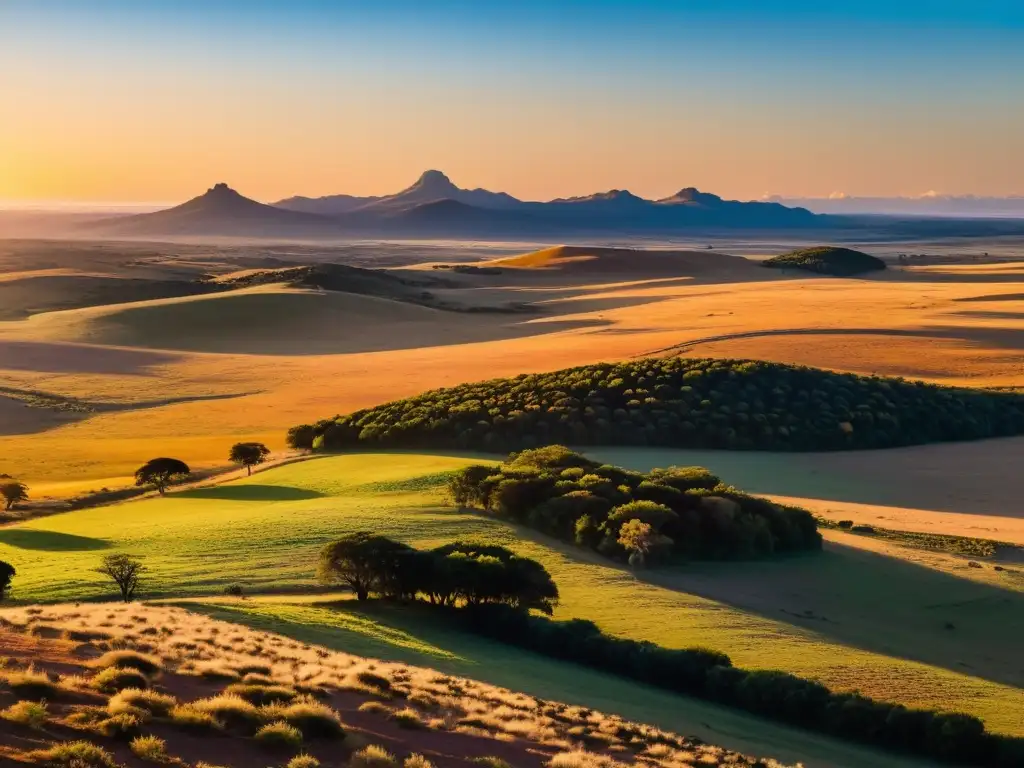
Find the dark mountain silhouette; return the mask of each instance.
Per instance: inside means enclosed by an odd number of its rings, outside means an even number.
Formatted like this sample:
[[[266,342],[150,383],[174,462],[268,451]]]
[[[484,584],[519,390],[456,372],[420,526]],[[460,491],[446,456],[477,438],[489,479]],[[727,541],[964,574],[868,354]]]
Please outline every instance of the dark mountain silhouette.
[[[335,216],[346,213],[369,203],[382,199],[378,197],[363,197],[344,194],[333,195],[315,198],[300,196],[295,196],[281,200],[273,204],[274,207],[289,210],[328,216]]]
[[[317,198],[292,197],[274,204],[275,206],[292,210],[332,215],[338,215],[357,210],[372,212],[385,212],[410,209],[423,204],[447,199],[478,208],[502,210],[514,208],[522,203],[508,194],[480,189],[464,189],[457,187],[442,171],[428,170],[422,174],[414,184],[396,194],[382,197],[357,197],[346,195],[339,195]]]
[[[338,221],[324,216],[287,210],[264,204],[245,197],[224,183],[218,183],[204,194],[172,208],[150,213],[104,219],[90,224],[86,227],[110,235],[146,237],[165,235],[183,236],[200,235],[273,236],[288,234],[295,236],[320,235],[342,231]]]
[[[224,184],[217,184],[204,194],[170,209],[138,215],[107,218],[82,227],[107,236],[145,237],[210,235],[248,237],[339,237],[348,235],[397,236],[429,235],[518,236],[584,235],[591,232],[642,233],[669,233],[681,229],[791,229],[829,226],[829,217],[817,216],[801,208],[790,208],[776,203],[728,201],[689,187],[666,199],[651,202],[622,189],[546,202],[524,202],[503,193],[480,189],[468,190],[457,187],[440,171],[427,171],[410,187],[394,195],[377,198],[337,195],[324,198],[294,197],[272,206],[245,197]]]

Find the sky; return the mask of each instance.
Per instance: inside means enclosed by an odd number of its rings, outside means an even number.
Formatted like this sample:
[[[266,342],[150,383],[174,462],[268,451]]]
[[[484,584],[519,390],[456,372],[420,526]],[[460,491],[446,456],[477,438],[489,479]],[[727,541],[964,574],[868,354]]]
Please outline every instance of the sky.
[[[926,192],[1001,196],[1024,193],[1024,2],[1017,0],[302,0],[0,0],[0,201],[176,201],[194,196],[221,180],[255,199],[270,201],[293,195],[388,194],[411,184],[425,168],[441,168],[460,186],[501,190],[525,199],[547,199],[621,187],[654,198],[691,185],[731,198],[917,195]]]

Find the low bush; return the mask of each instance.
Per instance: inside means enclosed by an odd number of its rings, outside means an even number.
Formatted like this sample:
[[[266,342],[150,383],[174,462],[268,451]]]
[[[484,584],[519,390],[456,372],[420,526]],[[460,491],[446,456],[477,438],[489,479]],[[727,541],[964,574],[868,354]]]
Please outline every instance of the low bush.
[[[192,702],[192,708],[200,712],[206,713],[227,727],[234,728],[253,733],[264,723],[265,714],[252,703],[236,695],[223,693],[216,696]]]
[[[345,731],[338,713],[328,706],[311,699],[305,699],[280,708],[277,714],[285,721],[299,730],[305,738],[331,738],[335,739],[344,737]]]
[[[185,729],[200,732],[212,732],[224,730],[224,724],[209,711],[197,707],[191,704],[175,706],[169,713],[169,719],[175,726]]]
[[[380,746],[374,745],[369,745],[351,755],[349,764],[351,768],[398,768],[399,764],[398,760],[390,753]]]
[[[290,702],[299,695],[294,689],[284,686],[246,683],[242,683],[233,683],[225,688],[224,693],[237,695],[256,705],[261,705]]]
[[[262,726],[256,733],[254,737],[262,746],[272,749],[287,749],[300,747],[304,738],[301,731],[295,727],[284,722],[274,722]]]
[[[285,768],[320,768],[320,761],[316,758],[310,755],[304,754],[294,756],[286,765]]]
[[[103,669],[92,677],[92,686],[103,693],[115,693],[125,689],[143,689],[149,687],[149,681],[145,674],[134,668],[113,666]]]
[[[843,247],[827,246],[819,246],[801,249],[763,260],[762,266],[773,268],[792,268],[814,272],[820,274],[844,277],[875,271],[886,270],[886,263],[882,260],[863,252]]]
[[[117,667],[124,668],[132,668],[150,676],[157,674],[163,669],[163,661],[157,657],[130,650],[114,650],[106,653],[94,662],[94,666],[101,668]]]
[[[45,702],[19,701],[0,712],[0,718],[36,729],[42,728],[49,716]]]
[[[143,723],[137,715],[129,712],[120,712],[109,717],[96,724],[96,731],[109,738],[126,739],[132,739],[139,735]]]
[[[130,745],[131,752],[141,759],[152,762],[167,762],[168,758],[165,740],[152,735],[139,736],[131,740]]]
[[[33,757],[39,761],[56,768],[117,768],[117,764],[113,756],[106,750],[99,746],[87,741],[81,740],[72,742],[63,742],[33,753]]]
[[[434,765],[426,758],[422,755],[417,753],[413,753],[406,758],[403,764],[403,768],[434,768]]]
[[[45,672],[37,670],[31,666],[23,670],[13,670],[5,672],[2,676],[3,680],[18,699],[41,700],[52,700],[60,696],[60,687]]]
[[[411,708],[403,708],[405,709],[395,711],[390,714],[390,719],[394,721],[399,727],[409,730],[415,730],[424,728],[425,724],[420,714],[415,710]]]
[[[149,690],[141,689],[125,689],[113,696],[108,703],[108,709],[112,714],[135,709],[140,709],[156,716],[166,716],[177,704],[175,697]]]

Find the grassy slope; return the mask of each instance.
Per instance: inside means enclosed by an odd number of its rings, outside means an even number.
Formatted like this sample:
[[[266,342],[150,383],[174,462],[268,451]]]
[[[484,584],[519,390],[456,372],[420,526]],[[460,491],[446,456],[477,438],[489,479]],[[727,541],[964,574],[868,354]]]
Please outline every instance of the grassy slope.
[[[209,594],[236,580],[251,590],[311,587],[316,549],[346,530],[370,529],[423,546],[473,536],[514,546],[522,554],[542,560],[559,584],[564,598],[558,616],[594,618],[608,631],[674,646],[701,644],[727,651],[739,665],[778,668],[819,678],[830,685],[917,705],[959,709],[982,716],[994,730],[1024,734],[1024,696],[1014,644],[1021,634],[1024,602],[1020,594],[846,548],[834,548],[820,558],[761,564],[704,564],[669,573],[647,574],[658,583],[639,581],[633,574],[497,522],[445,508],[428,476],[459,467],[466,459],[436,456],[352,455],[295,464],[231,484],[170,497],[60,515],[0,530],[0,557],[18,567],[17,597],[36,600],[68,600],[110,593],[91,570],[110,547],[144,555],[152,571],[152,590],[167,594]],[[955,633],[941,628],[947,620],[957,624]],[[813,615],[798,617],[800,607],[813,609]]]
[[[241,601],[230,599],[182,603],[183,607],[223,620],[286,635],[307,642],[360,655],[415,664],[503,686],[541,697],[590,707],[690,735],[746,753],[771,756],[787,762],[800,762],[809,766],[874,766],[878,768],[907,768],[921,764],[909,759],[880,753],[767,722],[730,709],[675,695],[582,667],[568,665],[507,646],[448,629],[413,612],[382,606],[359,610],[353,600],[323,605],[301,597],[265,597]]]

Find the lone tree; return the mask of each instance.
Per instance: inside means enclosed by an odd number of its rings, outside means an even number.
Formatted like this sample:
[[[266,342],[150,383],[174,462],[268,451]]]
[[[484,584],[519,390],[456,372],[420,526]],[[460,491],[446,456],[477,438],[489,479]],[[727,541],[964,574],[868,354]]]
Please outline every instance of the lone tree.
[[[135,472],[136,485],[140,486],[149,485],[154,485],[162,496],[165,492],[166,486],[175,478],[184,478],[190,474],[190,469],[187,464],[177,459],[171,458],[156,458],[151,460]]]
[[[264,463],[270,452],[268,448],[263,444],[258,442],[240,442],[232,446],[229,456],[230,461],[245,466],[247,470],[247,474],[251,477],[252,467]]]
[[[5,501],[5,509],[8,511],[12,510],[17,503],[28,500],[28,488],[25,484],[11,480],[4,480],[0,485],[0,495],[2,495]]]
[[[381,564],[398,544],[389,539],[366,532],[356,532],[326,546],[321,552],[317,573],[319,580],[324,583],[340,582],[350,587],[360,601],[366,600],[371,592],[378,586]]]
[[[12,580],[16,573],[15,568],[5,561],[0,561],[0,600],[4,599],[9,589]]]
[[[137,591],[140,584],[142,574],[147,570],[140,560],[127,554],[112,554],[104,557],[101,567],[95,571],[112,579],[118,587],[124,602],[131,602]]]

